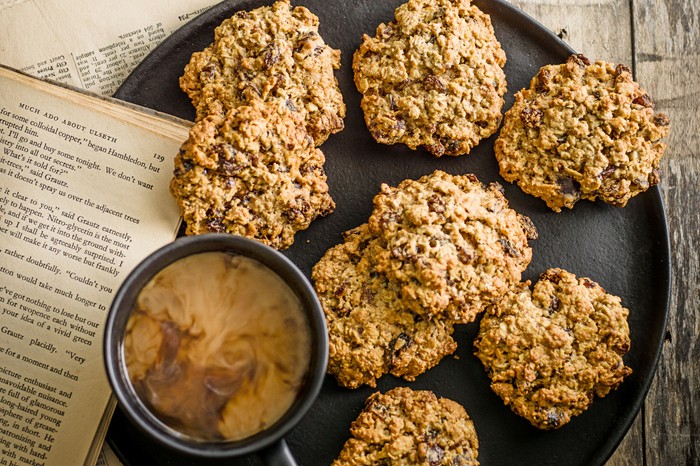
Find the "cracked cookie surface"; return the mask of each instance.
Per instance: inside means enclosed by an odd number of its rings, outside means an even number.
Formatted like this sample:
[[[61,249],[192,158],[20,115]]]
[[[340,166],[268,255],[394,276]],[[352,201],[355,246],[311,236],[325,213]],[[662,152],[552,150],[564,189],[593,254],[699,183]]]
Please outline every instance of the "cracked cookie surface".
[[[389,373],[410,381],[436,364],[445,356],[454,352],[457,346],[452,337],[453,323],[441,320],[427,320],[402,305],[397,287],[376,271],[374,258],[380,248],[379,241],[369,233],[366,224],[345,233],[345,242],[329,249],[313,269],[312,278],[326,316],[329,333],[329,373],[334,375],[339,384],[349,388],[356,388],[362,385],[376,386],[376,379]]]
[[[487,310],[481,321],[479,333],[474,343],[476,356],[481,360],[491,380],[491,387],[513,411],[540,429],[556,429],[569,422],[571,418],[584,412],[591,404],[595,396],[602,397],[617,387],[633,371],[623,363],[623,356],[630,348],[630,335],[627,319],[629,311],[622,306],[620,298],[607,294],[601,286],[587,278],[578,278],[573,274],[557,268],[545,271],[531,290],[528,281],[508,292],[502,299]]]
[[[374,209],[368,221],[370,231],[384,241],[385,246],[377,255],[377,270],[400,287],[402,298],[416,312],[426,316],[442,316],[463,323],[470,322],[489,304],[501,296],[511,286],[518,283],[533,254],[527,242],[538,235],[530,219],[516,212],[508,206],[500,185],[495,183],[485,186],[473,175],[451,175],[438,170],[417,180],[405,180],[395,187],[384,184],[374,199]]]
[[[170,184],[170,191],[180,205],[189,235],[211,232],[227,232],[256,239],[277,249],[284,249],[293,243],[295,232],[307,228],[315,218],[326,215],[334,209],[335,205],[329,194],[323,165],[325,158],[305,131],[300,115],[272,102],[266,103],[256,100],[247,105],[230,110],[224,115],[211,115],[196,123],[175,159],[174,176]]]
[[[659,182],[659,164],[666,145],[660,141],[669,131],[669,118],[664,114],[654,112],[652,98],[633,80],[630,70],[624,65],[617,66],[600,61],[592,63],[582,55],[573,55],[565,64],[544,66],[531,81],[529,89],[524,89],[516,93],[514,106],[506,112],[503,126],[494,146],[501,174],[508,182],[516,182],[524,192],[543,199],[552,210],[559,212],[563,208],[572,208],[579,199],[600,200],[623,208],[631,198]]]
[[[345,444],[337,459],[333,462],[331,466],[426,465],[478,466],[478,439],[474,424],[463,407],[454,401],[444,398],[439,398],[431,391],[398,387],[385,393],[376,392],[367,399],[363,410],[352,424],[350,431],[352,436]]]
[[[354,81],[362,96],[361,104],[367,127],[376,141],[386,144],[403,143],[413,149],[422,146],[435,156],[467,154],[480,140],[494,134],[502,119],[501,110],[506,89],[506,79],[502,69],[507,59],[494,33],[489,16],[482,12],[468,0],[410,0],[395,10],[395,20],[378,25],[375,37],[363,36],[362,43],[353,58]]]
[[[255,99],[278,100],[294,112],[298,112],[303,116],[306,128],[318,146],[330,135],[343,129],[346,109],[334,72],[340,65],[340,51],[327,46],[318,31],[319,19],[303,6],[292,7],[287,0],[282,0],[274,4],[249,11],[239,11],[216,28],[214,42],[204,50],[193,54],[180,80],[180,86],[188,94],[197,110],[197,120],[212,114],[225,114],[228,109],[245,104]]]

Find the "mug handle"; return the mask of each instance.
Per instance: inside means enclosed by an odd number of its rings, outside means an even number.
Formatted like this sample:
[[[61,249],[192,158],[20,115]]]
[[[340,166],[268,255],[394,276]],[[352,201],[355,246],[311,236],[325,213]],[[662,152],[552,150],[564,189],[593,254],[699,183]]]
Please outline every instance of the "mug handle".
[[[260,457],[267,466],[297,466],[297,463],[284,439],[281,439],[259,452]]]

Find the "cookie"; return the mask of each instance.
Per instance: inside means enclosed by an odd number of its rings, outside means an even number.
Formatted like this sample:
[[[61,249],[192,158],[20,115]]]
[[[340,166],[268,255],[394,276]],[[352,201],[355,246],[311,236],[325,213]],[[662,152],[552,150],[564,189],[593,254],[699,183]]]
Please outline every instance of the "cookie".
[[[494,147],[502,177],[510,182],[516,182],[524,192],[543,199],[552,210],[560,212],[562,208],[572,208],[579,199],[599,200],[623,208],[631,198],[659,182],[659,165],[666,145],[659,140],[669,132],[669,118],[664,114],[654,112],[652,99],[634,80],[628,67],[599,61],[592,64],[583,55],[572,55],[565,64],[544,66],[531,81],[530,88],[516,92],[514,106],[506,112],[504,123]]]
[[[511,286],[518,283],[533,254],[527,241],[538,236],[530,219],[510,209],[500,185],[495,183],[485,186],[473,175],[451,175],[438,170],[417,180],[404,180],[396,188],[383,184],[374,199],[374,208],[368,222],[370,231],[384,241],[385,246],[377,255],[377,270],[400,287],[402,298],[414,311],[426,316],[441,316],[463,323],[469,322],[489,304],[497,299]]]
[[[346,109],[334,72],[340,65],[340,51],[327,46],[318,31],[319,19],[303,6],[292,7],[288,0],[284,0],[249,11],[239,11],[216,28],[214,42],[205,50],[193,54],[180,80],[180,86],[188,94],[197,110],[197,120],[212,114],[224,114],[227,110],[256,99],[281,101],[290,111],[300,113],[304,118],[306,129],[318,146],[330,135],[343,129]]]
[[[502,299],[487,310],[481,322],[479,334],[474,342],[476,356],[481,360],[491,380],[491,387],[513,411],[540,429],[554,429],[563,426],[590,406],[595,396],[603,397],[619,385],[633,370],[624,365],[623,356],[630,348],[630,335],[627,319],[629,311],[621,305],[620,298],[607,294],[601,286],[587,278],[579,278],[568,272],[557,268],[546,270],[531,290],[527,282],[507,293]]]
[[[312,279],[326,316],[329,334],[329,373],[335,376],[339,384],[348,388],[356,388],[362,385],[376,386],[376,379],[388,373],[410,381],[438,363],[443,357],[454,352],[457,346],[452,338],[453,326],[451,322],[436,319],[431,321],[423,318],[401,304],[399,290],[382,275],[376,272],[374,258],[380,246],[377,239],[370,235],[366,224],[345,233],[345,243],[330,248],[312,270]]]
[[[463,407],[454,401],[444,398],[438,398],[433,392],[424,390],[414,390],[404,387],[398,387],[383,394],[378,392],[373,394],[368,398],[362,411],[352,424],[350,431],[352,436],[345,444],[337,459],[333,462],[331,466],[424,465],[474,466],[478,465],[478,439],[474,425]]]
[[[379,25],[373,38],[365,35],[353,58],[354,83],[362,96],[361,105],[367,127],[376,141],[385,144],[404,143],[413,150],[421,146],[436,156],[466,154],[483,139],[495,133],[502,119],[501,110],[506,90],[506,79],[502,68],[506,61],[506,56],[495,36],[490,18],[467,0],[410,0],[395,10],[395,20]]]
[[[253,238],[278,249],[286,248],[293,243],[295,232],[307,228],[311,221],[332,211],[335,205],[329,194],[323,165],[325,161],[323,153],[316,148],[304,128],[301,116],[295,112],[289,112],[285,107],[253,100],[249,105],[238,107],[229,111],[224,115],[210,115],[194,125],[175,159],[175,168],[169,189],[181,207],[188,235],[212,232],[225,232]]]

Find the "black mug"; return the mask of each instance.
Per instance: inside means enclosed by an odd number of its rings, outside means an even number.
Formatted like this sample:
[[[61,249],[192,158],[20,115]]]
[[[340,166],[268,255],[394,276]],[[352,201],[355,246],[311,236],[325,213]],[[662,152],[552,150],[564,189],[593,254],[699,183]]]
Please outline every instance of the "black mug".
[[[104,360],[108,379],[121,409],[129,420],[150,438],[180,453],[202,459],[221,459],[256,453],[269,465],[297,465],[283,437],[301,420],[315,400],[320,390],[326,371],[328,359],[328,337],[324,314],[313,288],[306,277],[292,262],[279,252],[257,241],[229,234],[205,234],[180,238],[156,251],[140,262],[127,277],[116,294],[106,320],[104,340]],[[200,441],[178,433],[161,422],[142,401],[131,383],[124,358],[123,343],[127,323],[143,287],[163,268],[184,257],[205,252],[223,252],[256,260],[278,275],[295,293],[307,318],[311,335],[311,353],[310,364],[303,382],[292,405],[280,419],[264,430],[241,440],[223,441]]]

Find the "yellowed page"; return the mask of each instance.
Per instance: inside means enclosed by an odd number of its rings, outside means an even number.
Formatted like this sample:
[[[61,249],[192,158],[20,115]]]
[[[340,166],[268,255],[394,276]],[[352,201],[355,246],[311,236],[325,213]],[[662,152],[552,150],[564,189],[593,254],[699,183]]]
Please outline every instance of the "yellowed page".
[[[109,445],[105,443],[97,462],[97,466],[122,466],[121,462],[113,451],[109,446]]]
[[[82,463],[88,456],[111,395],[102,362],[102,327],[115,290],[141,258],[174,238],[180,214],[167,189],[172,173],[172,158],[187,135],[187,125],[153,117],[106,101],[28,78],[0,67],[0,457],[21,464],[50,465]]]
[[[0,0],[0,62],[39,77],[49,78],[76,86],[104,95],[111,95],[128,74],[151,50],[175,30],[218,1],[210,0]]]

